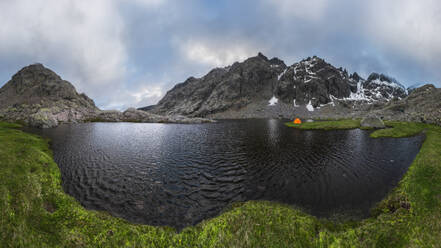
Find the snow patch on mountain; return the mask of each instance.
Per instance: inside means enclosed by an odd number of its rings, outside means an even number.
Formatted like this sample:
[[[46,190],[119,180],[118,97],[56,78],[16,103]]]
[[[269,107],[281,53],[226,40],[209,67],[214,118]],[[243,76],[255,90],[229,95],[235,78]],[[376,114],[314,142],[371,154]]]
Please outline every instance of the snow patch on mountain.
[[[311,103],[311,99],[308,104],[307,103],[306,107],[308,111],[313,112],[314,110],[314,108]]]
[[[299,105],[296,105],[296,99],[293,100],[294,107],[299,107]]]
[[[269,100],[269,106],[272,106],[278,103],[278,99],[274,96]]]
[[[285,69],[282,73],[278,75],[278,81],[280,81],[281,77],[285,74],[288,69]]]

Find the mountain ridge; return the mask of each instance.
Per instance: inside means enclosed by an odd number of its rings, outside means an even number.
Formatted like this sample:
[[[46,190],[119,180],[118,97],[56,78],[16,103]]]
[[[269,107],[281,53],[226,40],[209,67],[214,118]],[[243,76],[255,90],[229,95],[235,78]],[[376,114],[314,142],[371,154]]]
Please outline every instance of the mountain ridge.
[[[93,100],[83,93],[79,94],[71,83],[63,79],[53,71],[45,67],[41,63],[36,63],[25,67],[18,71],[4,86],[0,88],[0,120],[16,122],[23,122],[27,125],[40,128],[48,128],[57,126],[62,123],[72,123],[94,121],[117,122],[151,122],[174,123],[195,123],[208,122],[211,120],[200,118],[188,118],[184,116],[176,115],[172,116],[158,115],[130,108],[123,112],[117,111],[102,111],[95,104]]]
[[[217,119],[268,118],[290,118],[297,117],[309,119],[361,118],[373,114],[385,119],[408,121],[415,121],[441,124],[440,90],[431,85],[408,90],[392,77],[377,73],[371,73],[366,80],[355,72],[351,74],[341,67],[337,68],[317,56],[309,57],[289,66],[277,58],[269,59],[260,52],[258,55],[224,68],[215,68],[201,78],[190,77],[183,82],[176,85],[155,105],[146,107],[141,110],[130,108],[123,112],[117,111],[104,111],[95,106],[94,101],[84,94],[79,94],[71,83],[64,80],[54,72],[40,64],[27,66],[17,72],[0,90],[0,120],[19,121],[31,126],[43,128],[54,127],[62,123],[72,123],[92,121],[121,122],[202,123]]]
[[[408,95],[407,89],[392,77],[377,73],[371,73],[367,79],[362,78],[355,72],[351,74],[341,67],[337,68],[316,56],[306,58],[289,66],[277,57],[269,59],[260,52],[257,56],[251,57],[242,62],[235,62],[230,66],[213,69],[205,75],[199,78],[190,77],[183,82],[175,85],[157,104],[139,109],[158,114],[179,114],[203,117],[221,117],[220,113],[234,109],[240,109],[257,102],[263,102],[276,98],[278,103],[290,104],[294,106],[313,106],[307,108],[310,112],[323,106],[329,104],[335,105],[335,100],[363,100],[369,104],[380,101],[387,102],[394,98],[402,99]]]

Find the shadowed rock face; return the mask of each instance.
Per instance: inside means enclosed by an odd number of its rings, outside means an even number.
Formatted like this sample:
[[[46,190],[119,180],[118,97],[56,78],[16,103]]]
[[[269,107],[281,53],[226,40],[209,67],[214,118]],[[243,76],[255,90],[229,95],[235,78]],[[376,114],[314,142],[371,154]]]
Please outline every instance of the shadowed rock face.
[[[191,77],[184,82],[176,85],[152,110],[153,113],[164,114],[180,114],[194,116],[205,116],[217,112],[233,108],[240,108],[248,104],[253,101],[259,100],[270,99],[277,85],[277,76],[286,69],[286,65],[279,60],[269,60],[261,54],[257,56],[249,59],[242,63],[235,63],[230,67],[214,69],[205,76],[198,79]]]
[[[13,78],[0,89],[0,118],[12,121],[23,121],[32,126],[39,127],[51,127],[56,126],[62,122],[76,122],[85,120],[96,114],[99,110],[91,99],[84,94],[79,94],[71,83],[62,79],[55,73],[41,64],[33,64],[22,69],[12,77]]]
[[[260,53],[256,57],[252,57],[240,63],[237,62],[227,67],[214,69],[202,78],[191,77],[184,82],[177,85],[167,93],[165,97],[155,106],[149,106],[141,109],[157,114],[179,114],[193,116],[207,116],[218,117],[224,113],[233,111],[240,112],[249,111],[247,109],[261,109],[273,97],[277,98],[279,105],[286,105],[296,107],[297,105],[306,106],[309,111],[327,104],[340,100],[361,100],[370,103],[380,101],[384,102],[396,98],[402,98],[407,95],[406,90],[396,82],[386,76],[378,74],[372,74],[368,80],[364,80],[356,73],[349,75],[345,69],[335,67],[324,60],[315,56],[303,60],[290,66],[286,66],[284,62],[277,58],[269,59]],[[251,116],[259,116],[254,111]]]

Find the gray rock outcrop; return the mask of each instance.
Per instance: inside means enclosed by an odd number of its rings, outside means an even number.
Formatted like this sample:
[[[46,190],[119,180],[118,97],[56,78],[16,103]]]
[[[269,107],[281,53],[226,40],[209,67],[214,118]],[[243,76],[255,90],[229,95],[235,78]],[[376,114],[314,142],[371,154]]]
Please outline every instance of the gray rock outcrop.
[[[152,114],[141,110],[137,110],[134,108],[130,108],[123,112],[115,111],[109,110],[111,111],[100,111],[97,115],[93,121],[110,122],[132,122],[155,123],[179,123],[183,124],[198,123],[203,123],[214,122],[210,119],[202,118],[190,118],[180,115],[169,116]]]
[[[57,126],[59,123],[68,122],[76,122],[83,121],[94,116],[99,110],[91,99],[84,94],[79,94],[71,83],[62,79],[54,72],[46,68],[41,64],[33,64],[22,69],[12,77],[13,78],[0,89],[0,118],[9,121],[22,121],[32,126],[45,128]]]
[[[403,121],[420,122],[441,125],[441,89],[431,84],[427,84],[412,90],[408,96],[400,100],[388,102],[379,112],[388,119]]]
[[[370,116],[368,116],[362,119],[360,125],[365,128],[385,128],[385,124],[384,123],[379,117],[372,115]]]

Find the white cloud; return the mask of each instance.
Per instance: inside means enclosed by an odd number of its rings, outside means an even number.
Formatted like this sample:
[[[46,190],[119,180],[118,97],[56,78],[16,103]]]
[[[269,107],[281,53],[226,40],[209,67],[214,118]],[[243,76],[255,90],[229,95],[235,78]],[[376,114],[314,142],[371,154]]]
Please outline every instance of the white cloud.
[[[433,64],[434,60],[440,61],[441,55],[441,14],[441,6],[438,0],[422,0],[418,1],[408,0],[394,0],[388,1],[376,0],[370,2],[365,17],[365,22],[369,36],[376,43],[388,49],[396,51],[400,53],[409,55],[429,65]]]
[[[326,0],[306,0],[308,1],[302,0],[263,0],[263,4],[268,4],[272,7],[276,9],[277,13],[283,17],[292,18],[290,17],[295,17],[307,20],[318,20],[322,18],[325,11],[330,1]]]
[[[138,92],[130,94],[133,96],[134,100],[134,105],[137,107],[141,107],[154,104],[164,95],[161,87],[159,86],[150,86],[149,88],[145,87],[141,88]]]
[[[179,49],[186,59],[191,61],[194,63],[201,64],[213,67],[218,67],[227,66],[237,61],[242,61],[251,56],[256,55],[258,50],[254,48],[248,44],[242,43],[237,41],[233,43],[218,41],[189,40],[186,42],[179,44]]]
[[[116,108],[121,109],[133,106],[138,107],[155,103],[164,94],[166,89],[190,76],[200,76],[212,68],[226,66],[256,55],[260,50],[269,56],[277,55],[290,62],[315,54],[338,61],[337,65],[362,64],[370,57],[380,58],[367,65],[366,71],[391,69],[398,78],[402,73],[415,78],[441,79],[439,68],[441,64],[441,33],[439,29],[441,22],[441,5],[436,0],[392,0],[388,1],[376,0],[363,2],[346,0],[335,1],[325,0],[271,0],[247,1],[238,5],[238,11],[224,12],[223,8],[212,9],[213,5],[198,1],[187,2],[164,0],[94,0],[90,1],[72,0],[21,0],[7,1],[0,0],[0,58],[2,82],[14,70],[31,63],[41,62],[75,85],[78,91],[86,93],[103,108]],[[359,50],[362,55],[352,60],[348,53],[356,54]],[[414,72],[407,72],[408,68],[416,68]],[[419,69],[431,68],[423,72]],[[369,54],[362,54],[365,49]]]
[[[88,84],[100,85],[122,78],[124,74],[124,65],[126,58],[126,52],[121,36],[121,31],[123,27],[123,23],[117,12],[116,6],[107,0],[84,1],[62,0],[19,0],[0,3],[0,36],[5,38],[0,39],[0,54],[17,53],[31,57],[34,61],[38,61],[62,64],[66,71],[74,72],[82,80],[77,82],[79,89],[86,89]]]
[[[166,0],[132,0],[132,4],[133,3],[143,6],[148,7],[157,7],[163,5],[168,1]],[[123,3],[127,3],[127,0],[119,0]]]
[[[72,82],[79,92],[84,92],[94,99],[101,108],[116,108],[120,109],[145,103],[155,103],[162,94],[161,89],[156,86],[150,89],[144,88],[139,91],[135,89],[126,90],[125,85],[130,79],[129,71],[126,67],[128,63],[128,53],[124,36],[125,22],[120,12],[120,4],[128,4],[120,0],[99,0],[87,1],[65,0],[17,0],[15,1],[0,1],[0,40],[0,57],[22,57],[21,66],[37,62],[41,62],[57,73],[63,78]],[[166,2],[166,0],[134,0],[131,2],[145,7],[157,7]]]

